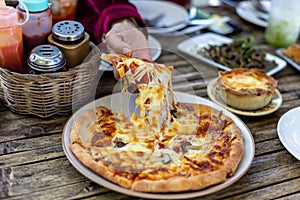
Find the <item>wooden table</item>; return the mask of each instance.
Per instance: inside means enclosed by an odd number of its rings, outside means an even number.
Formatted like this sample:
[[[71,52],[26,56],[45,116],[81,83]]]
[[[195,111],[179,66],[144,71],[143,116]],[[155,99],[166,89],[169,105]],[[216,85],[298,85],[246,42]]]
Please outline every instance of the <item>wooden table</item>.
[[[88,179],[76,170],[66,157],[62,147],[62,132],[65,124],[71,115],[67,116],[55,116],[45,119],[33,116],[14,114],[8,108],[1,106],[0,112],[0,198],[15,199],[122,199],[137,199],[105,188]],[[279,110],[267,116],[251,117],[239,116],[249,128],[255,141],[255,155],[252,165],[245,175],[234,184],[220,191],[197,198],[201,199],[300,199],[300,161],[293,157],[285,148],[279,140],[276,129],[279,118],[287,111],[300,105],[300,73],[288,65],[285,69],[274,75],[279,84],[278,88],[283,97],[283,103]],[[175,91],[193,92],[202,97],[209,99],[206,90],[206,82],[217,76],[217,70],[211,66],[179,52],[176,47],[178,43],[187,37],[165,37],[157,37],[163,46],[163,52],[158,62],[174,65],[179,74],[174,74],[173,81]],[[245,37],[252,35],[257,39],[257,48],[264,48],[270,53],[275,54],[275,48],[264,44],[263,38],[264,28],[253,25],[239,18],[233,10],[222,6],[215,8],[208,8],[211,12],[230,16],[233,22],[242,25],[243,31],[229,36],[233,38]],[[105,72],[99,83],[96,93],[97,98],[110,94],[116,81],[109,72]]]

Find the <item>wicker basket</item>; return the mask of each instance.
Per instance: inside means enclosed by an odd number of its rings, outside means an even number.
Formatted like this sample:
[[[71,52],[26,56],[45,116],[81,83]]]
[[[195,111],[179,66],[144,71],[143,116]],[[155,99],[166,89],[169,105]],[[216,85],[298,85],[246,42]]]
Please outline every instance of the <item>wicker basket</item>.
[[[29,74],[23,74],[15,73],[0,67],[0,101],[12,111],[19,114],[31,114],[45,118],[56,114],[59,115],[66,115],[71,113],[95,98],[95,92],[100,76],[98,68],[100,64],[100,49],[90,42],[91,51],[87,59],[81,64],[65,72],[59,72],[39,75]]]

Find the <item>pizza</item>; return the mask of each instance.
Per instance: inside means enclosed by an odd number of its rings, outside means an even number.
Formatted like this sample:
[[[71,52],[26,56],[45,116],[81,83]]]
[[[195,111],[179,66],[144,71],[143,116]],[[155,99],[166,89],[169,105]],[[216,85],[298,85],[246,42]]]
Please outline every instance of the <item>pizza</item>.
[[[223,182],[234,175],[243,155],[244,149],[244,142],[242,132],[232,119],[220,111],[207,105],[179,102],[174,101],[172,89],[170,85],[171,68],[166,66],[145,61],[141,61],[146,67],[148,82],[137,86],[139,90],[136,100],[136,111],[129,115],[121,110],[117,112],[112,109],[100,105],[92,109],[85,110],[77,116],[72,124],[70,136],[70,147],[75,156],[87,167],[102,177],[127,189],[143,192],[158,193],[177,192],[197,190]],[[131,67],[126,65],[127,70]]]

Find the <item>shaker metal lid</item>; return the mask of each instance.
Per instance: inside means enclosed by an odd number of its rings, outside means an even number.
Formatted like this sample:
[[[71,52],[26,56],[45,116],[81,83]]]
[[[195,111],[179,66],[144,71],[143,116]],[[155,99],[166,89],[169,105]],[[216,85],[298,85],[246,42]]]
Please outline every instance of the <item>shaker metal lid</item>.
[[[80,23],[76,21],[69,20],[66,20],[58,22],[52,27],[52,36],[56,39],[62,41],[70,42],[72,41],[76,41],[84,37],[84,26]]]
[[[39,72],[53,72],[58,71],[64,67],[66,63],[66,60],[63,55],[61,51],[55,46],[47,44],[43,44],[45,45],[40,45],[36,47],[31,51],[28,59],[27,62],[30,68]]]

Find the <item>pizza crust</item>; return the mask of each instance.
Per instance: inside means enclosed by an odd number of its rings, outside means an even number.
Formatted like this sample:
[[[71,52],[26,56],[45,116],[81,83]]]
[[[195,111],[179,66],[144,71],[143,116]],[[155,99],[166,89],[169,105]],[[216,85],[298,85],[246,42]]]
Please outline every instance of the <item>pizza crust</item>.
[[[205,174],[188,177],[173,177],[166,180],[139,180],[134,182],[131,189],[136,191],[145,192],[156,192],[161,193],[172,192],[176,192],[192,190],[199,190],[225,181],[226,179],[226,172],[222,170],[218,170],[220,171],[216,171]]]
[[[225,166],[224,164],[224,169],[229,177],[230,177],[234,175],[239,164],[242,158],[244,151],[244,139],[242,134],[239,128],[234,124],[231,125],[227,128],[230,129],[231,133],[233,133],[233,137],[235,138],[234,142],[232,144],[233,148],[231,149],[230,156],[224,160]]]

